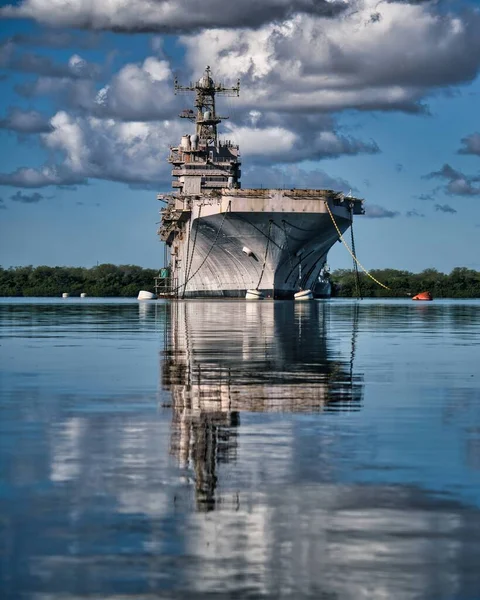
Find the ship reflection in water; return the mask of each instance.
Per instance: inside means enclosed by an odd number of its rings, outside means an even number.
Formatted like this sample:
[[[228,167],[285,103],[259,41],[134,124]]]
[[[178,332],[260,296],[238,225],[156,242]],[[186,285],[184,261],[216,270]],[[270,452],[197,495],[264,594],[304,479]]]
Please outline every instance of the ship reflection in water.
[[[223,302],[187,301],[169,304],[162,370],[162,385],[171,392],[173,413],[171,451],[182,467],[194,469],[196,501],[199,510],[212,510],[216,505],[217,464],[233,462],[237,454],[239,427],[242,413],[309,413],[323,411],[355,411],[360,409],[362,396],[362,377],[354,372],[354,361],[358,307],[353,306],[351,328],[348,338],[349,353],[345,356],[337,355],[328,347],[329,305],[324,303],[260,302]]]
[[[480,302],[333,301],[298,304],[291,302],[191,301],[139,303],[127,300],[0,300],[0,600],[111,600],[257,598],[298,598],[342,600],[477,599],[480,586],[480,392],[478,373]]]

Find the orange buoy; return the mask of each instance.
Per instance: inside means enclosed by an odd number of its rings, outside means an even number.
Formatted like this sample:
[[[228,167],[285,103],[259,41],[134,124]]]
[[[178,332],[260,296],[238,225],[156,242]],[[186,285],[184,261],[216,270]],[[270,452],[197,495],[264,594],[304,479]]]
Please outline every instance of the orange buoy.
[[[432,296],[429,291],[424,291],[426,292],[422,292],[412,298],[412,300],[419,301],[431,301],[433,300]]]

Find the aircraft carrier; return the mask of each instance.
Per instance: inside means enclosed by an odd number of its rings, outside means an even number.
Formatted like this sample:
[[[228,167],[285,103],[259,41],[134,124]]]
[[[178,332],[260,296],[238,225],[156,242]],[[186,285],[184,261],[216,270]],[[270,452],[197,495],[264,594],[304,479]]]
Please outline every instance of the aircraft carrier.
[[[195,132],[183,134],[179,146],[171,147],[168,160],[172,165],[173,193],[157,195],[164,203],[158,235],[166,243],[168,267],[156,281],[157,295],[185,298],[196,297],[245,297],[248,292],[264,297],[289,299],[302,290],[311,290],[315,296],[329,296],[329,282],[323,277],[328,251],[339,238],[338,231],[345,232],[352,223],[354,215],[364,213],[363,200],[326,189],[241,189],[240,147],[229,140],[220,140],[217,127],[226,117],[217,115],[215,98],[219,95],[239,96],[240,82],[231,88],[214,81],[208,66],[201,78],[184,87],[175,80],[175,93],[195,93],[195,109],[186,109],[179,116],[194,124]]]

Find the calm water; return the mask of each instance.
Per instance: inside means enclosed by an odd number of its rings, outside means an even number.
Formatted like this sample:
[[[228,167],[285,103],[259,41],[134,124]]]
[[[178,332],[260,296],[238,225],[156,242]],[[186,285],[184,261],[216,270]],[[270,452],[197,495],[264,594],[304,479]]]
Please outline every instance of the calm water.
[[[56,301],[0,301],[0,597],[46,600],[61,598],[320,598],[327,599],[480,598],[480,302],[318,302],[300,305],[292,302],[190,301],[173,304],[68,300]]]

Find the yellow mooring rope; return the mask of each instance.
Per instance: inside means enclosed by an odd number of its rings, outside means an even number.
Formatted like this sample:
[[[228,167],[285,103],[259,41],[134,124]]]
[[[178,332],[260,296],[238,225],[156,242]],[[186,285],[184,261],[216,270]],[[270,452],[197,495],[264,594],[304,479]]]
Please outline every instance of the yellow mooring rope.
[[[371,275],[363,265],[358,260],[344,239],[342,234],[335,220],[327,201],[325,201],[325,205],[332,221],[338,234],[340,239],[354,260],[366,275],[379,285],[385,289],[390,290],[390,288],[376,279],[373,275]]]

